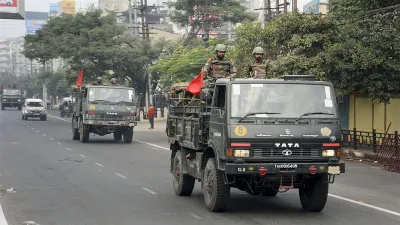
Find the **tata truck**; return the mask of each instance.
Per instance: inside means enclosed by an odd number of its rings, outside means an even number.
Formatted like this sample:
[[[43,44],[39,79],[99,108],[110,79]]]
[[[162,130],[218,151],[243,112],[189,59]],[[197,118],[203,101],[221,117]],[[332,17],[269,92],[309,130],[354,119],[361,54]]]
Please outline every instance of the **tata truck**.
[[[122,141],[126,143],[132,143],[134,127],[137,126],[138,115],[136,114],[137,110],[137,99],[135,95],[135,89],[121,86],[95,85],[84,85],[80,87],[72,86],[73,92],[73,98],[72,128],[72,136],[73,140],[79,140],[83,143],[88,142],[90,133],[101,136],[113,133],[114,141]]]
[[[179,99],[169,98],[176,103],[170,105],[170,111],[167,120],[167,134],[171,149],[170,166],[175,193],[179,196],[191,196],[196,179],[201,183],[206,208],[213,213],[223,211],[227,208],[230,195],[230,189],[235,188],[259,197],[272,196],[293,189],[298,189],[301,206],[305,210],[311,212],[320,212],[325,206],[327,201],[329,185],[335,181],[335,176],[345,173],[345,164],[340,161],[341,151],[341,131],[334,88],[330,82],[316,80],[315,76],[301,75],[292,75],[277,79],[217,79],[212,88],[202,88],[198,98],[185,92]]]
[[[5,88],[7,89],[3,89],[3,92],[1,98],[1,109],[4,110],[6,109],[4,108],[16,108],[19,110],[21,110],[22,109],[23,101],[24,100],[20,90],[19,89]]]

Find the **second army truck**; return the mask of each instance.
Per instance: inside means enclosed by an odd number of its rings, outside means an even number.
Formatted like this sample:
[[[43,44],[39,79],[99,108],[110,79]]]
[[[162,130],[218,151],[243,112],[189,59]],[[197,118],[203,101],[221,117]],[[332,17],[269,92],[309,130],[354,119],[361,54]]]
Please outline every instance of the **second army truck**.
[[[22,105],[24,100],[20,90],[19,89],[11,88],[6,88],[4,89],[3,90],[1,104],[1,109],[4,110],[5,110],[6,107],[11,107],[16,108],[19,110],[23,109],[22,108]]]
[[[102,136],[112,133],[115,141],[121,141],[122,139],[126,143],[131,143],[133,138],[133,129],[137,124],[138,115],[136,115],[137,109],[137,103],[135,95],[135,89],[121,86],[110,86],[106,85],[85,85],[81,87],[73,86],[73,99],[77,99],[73,104],[72,127],[72,132],[73,140],[79,140],[83,143],[88,142],[90,133],[93,133]]]
[[[341,131],[333,86],[330,82],[317,81],[314,76],[286,76],[282,79],[218,79],[213,88],[201,89],[200,98],[186,97],[175,102],[175,106],[171,106],[167,121],[167,132],[171,153],[170,171],[173,176],[173,186],[177,196],[190,196],[196,180],[201,181],[206,208],[211,212],[225,211],[230,195],[230,188],[236,188],[253,195],[272,196],[290,189],[299,189],[300,202],[305,211],[320,212],[325,206],[328,194],[328,184],[334,182],[335,176],[345,172],[345,164],[340,162],[341,150]]]

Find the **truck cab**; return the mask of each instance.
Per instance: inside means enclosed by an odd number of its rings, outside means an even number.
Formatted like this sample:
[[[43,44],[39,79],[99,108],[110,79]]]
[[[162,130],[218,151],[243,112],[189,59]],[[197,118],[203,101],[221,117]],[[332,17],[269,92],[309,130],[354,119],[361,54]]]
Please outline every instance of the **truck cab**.
[[[225,211],[231,188],[236,188],[252,195],[272,196],[291,189],[298,189],[302,206],[306,211],[321,211],[326,203],[328,192],[328,183],[334,183],[335,176],[345,172],[345,164],[340,162],[341,150],[341,131],[334,89],[331,83],[316,80],[314,76],[297,76],[285,76],[281,79],[218,79],[213,89],[203,88],[197,103],[193,100],[183,99],[183,106],[173,106],[167,122],[167,131],[171,145],[171,171],[173,175],[175,192],[179,195],[191,195],[192,183],[196,179],[202,182],[206,207],[211,211]]]
[[[18,89],[7,88],[3,90],[1,101],[1,108],[3,111],[7,107],[17,108],[18,110],[22,110],[23,98],[21,91]]]

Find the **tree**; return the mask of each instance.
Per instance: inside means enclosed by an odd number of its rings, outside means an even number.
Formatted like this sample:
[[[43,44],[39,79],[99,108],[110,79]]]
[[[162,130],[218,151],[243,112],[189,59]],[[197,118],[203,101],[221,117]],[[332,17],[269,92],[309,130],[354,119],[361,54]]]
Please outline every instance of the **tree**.
[[[70,82],[74,82],[80,70],[84,68],[84,82],[92,81],[96,76],[103,76],[107,78],[114,76],[121,79],[126,78],[134,86],[140,89],[144,87],[146,65],[150,64],[162,50],[141,39],[125,35],[125,28],[117,24],[114,15],[110,15],[103,16],[100,10],[92,12],[88,12],[84,14],[71,15],[66,17],[58,17],[52,18],[34,35],[29,35],[25,36],[24,53],[28,58],[35,58],[44,62],[52,58],[56,58],[60,57],[67,60],[70,67],[70,70],[66,79]]]
[[[208,29],[220,27],[222,23],[230,21],[234,23],[241,22],[248,20],[254,20],[246,12],[246,8],[241,3],[245,2],[241,0],[179,0],[168,3],[168,7],[173,8],[169,16],[172,22],[176,23],[184,27],[190,27],[191,29],[189,33],[192,36],[196,36],[200,29],[204,28],[206,34],[210,30]]]

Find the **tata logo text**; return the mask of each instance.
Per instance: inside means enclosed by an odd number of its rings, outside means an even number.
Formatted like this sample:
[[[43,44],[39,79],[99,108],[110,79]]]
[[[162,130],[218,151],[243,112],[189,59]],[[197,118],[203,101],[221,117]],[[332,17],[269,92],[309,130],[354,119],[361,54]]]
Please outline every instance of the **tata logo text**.
[[[299,144],[297,143],[275,143],[275,146],[278,147],[285,148],[289,147],[298,148],[299,146]]]

